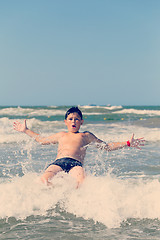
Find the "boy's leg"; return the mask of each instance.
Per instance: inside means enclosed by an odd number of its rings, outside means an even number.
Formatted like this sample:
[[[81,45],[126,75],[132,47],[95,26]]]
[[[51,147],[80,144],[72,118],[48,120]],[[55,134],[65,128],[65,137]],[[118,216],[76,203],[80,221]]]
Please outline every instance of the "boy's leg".
[[[72,168],[69,172],[69,173],[72,177],[76,179],[77,183],[77,187],[78,189],[79,185],[81,185],[85,177],[85,173],[83,168],[80,166],[76,166]]]
[[[47,185],[53,185],[48,181],[51,180],[58,172],[62,171],[62,168],[56,165],[50,165],[45,171],[41,178],[41,180],[43,183],[47,183]]]

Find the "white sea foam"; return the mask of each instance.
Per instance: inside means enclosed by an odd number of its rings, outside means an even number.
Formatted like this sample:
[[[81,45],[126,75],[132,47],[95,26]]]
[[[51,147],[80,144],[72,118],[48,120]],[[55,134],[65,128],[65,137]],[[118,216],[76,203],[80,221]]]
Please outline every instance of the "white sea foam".
[[[79,106],[82,110],[85,109],[99,109],[114,110],[121,109],[124,107],[120,106],[101,106],[95,105],[97,106],[87,105],[83,106],[85,105],[81,106]]]
[[[1,116],[5,115],[10,116],[25,116],[27,115],[28,117],[37,116],[48,116],[63,115],[65,114],[65,110],[59,110],[55,108],[48,109],[42,108],[44,109],[39,108],[41,109],[35,108],[25,108],[19,107],[15,108],[9,107],[11,108],[6,108],[0,109],[0,114]]]
[[[128,218],[160,218],[160,209],[159,200],[160,194],[159,190],[160,184],[158,180],[154,180],[150,182],[122,180],[114,178],[109,175],[105,177],[89,177],[86,181],[83,187],[77,192],[72,192],[66,206],[68,211],[79,216],[83,216],[86,220],[90,218],[96,221],[102,222],[104,224],[108,227],[115,227],[119,226],[121,222],[126,220]]]
[[[88,176],[83,184],[79,189],[75,189],[75,185],[70,176],[65,174],[62,174],[54,178],[53,183],[56,187],[52,188],[45,186],[39,182],[39,176],[33,173],[29,173],[20,178],[18,177],[14,178],[11,182],[1,183],[0,188],[1,195],[0,202],[0,218],[13,217],[18,218],[25,218],[32,215],[46,215],[48,211],[52,211],[52,215],[56,215],[56,205],[61,209],[78,217],[82,217],[87,220],[92,219],[93,221],[102,223],[109,228],[119,227],[121,223],[129,218],[137,218],[141,219],[146,218],[154,219],[156,218],[160,219],[160,207],[159,203],[160,195],[160,182],[157,180],[150,180],[146,181],[142,180],[138,180],[118,179],[110,175],[98,177]]]
[[[142,110],[134,109],[130,108],[132,109],[123,109],[119,111],[116,111],[117,114],[132,114],[143,115],[156,116],[160,116],[160,110]]]

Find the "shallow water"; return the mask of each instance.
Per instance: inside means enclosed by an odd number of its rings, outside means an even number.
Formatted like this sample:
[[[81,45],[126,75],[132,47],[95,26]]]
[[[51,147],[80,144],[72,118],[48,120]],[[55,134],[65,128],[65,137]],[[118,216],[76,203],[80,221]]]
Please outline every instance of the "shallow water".
[[[46,135],[66,130],[63,120],[63,117],[67,107],[63,106],[59,107],[54,106],[52,107],[0,107],[0,114],[0,190],[1,194],[0,201],[0,239],[111,239],[123,240],[128,239],[160,239],[160,206],[159,202],[160,196],[160,184],[159,180],[160,172],[160,107],[156,106],[150,107],[130,107],[114,106],[110,107],[98,106],[81,106],[84,116],[85,124],[82,126],[81,131],[89,130],[97,136],[107,142],[128,140],[134,131],[136,137],[144,137],[146,140],[146,144],[141,150],[128,148],[112,152],[107,152],[98,150],[92,145],[88,148],[84,166],[87,174],[85,182],[79,189],[75,190],[75,183],[68,174],[61,173],[54,178],[53,182],[54,188],[44,186],[39,179],[46,166],[55,159],[56,155],[57,146],[42,146],[35,142],[27,136],[13,130],[13,122],[17,119],[21,121],[25,118],[27,118],[28,127],[37,132]]]

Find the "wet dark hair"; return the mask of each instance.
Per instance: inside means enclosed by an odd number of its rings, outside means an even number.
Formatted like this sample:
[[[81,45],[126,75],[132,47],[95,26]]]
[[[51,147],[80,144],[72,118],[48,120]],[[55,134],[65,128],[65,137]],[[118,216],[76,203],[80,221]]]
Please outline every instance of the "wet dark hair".
[[[68,109],[65,115],[65,119],[67,119],[68,115],[72,113],[75,113],[76,112],[80,117],[82,121],[83,117],[81,110],[77,107],[70,107],[72,108]]]

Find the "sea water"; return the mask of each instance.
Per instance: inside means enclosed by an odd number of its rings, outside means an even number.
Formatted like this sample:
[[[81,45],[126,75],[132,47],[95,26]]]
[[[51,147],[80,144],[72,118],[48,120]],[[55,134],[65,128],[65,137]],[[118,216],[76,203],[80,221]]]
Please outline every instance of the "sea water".
[[[40,177],[46,166],[56,158],[57,145],[50,145],[44,146],[37,143],[27,135],[17,132],[13,128],[13,123],[17,120],[22,122],[27,118],[27,124],[32,130],[45,136],[67,130],[64,121],[64,115],[69,106],[29,107],[15,107],[7,106],[0,108],[0,222],[0,239],[64,239],[68,240],[75,239],[110,239],[108,240],[160,239],[160,106],[79,106],[84,115],[84,123],[81,128],[81,131],[89,131],[95,134],[99,138],[106,142],[125,141],[129,140],[134,132],[136,138],[144,137],[146,141],[145,146],[140,149],[128,148],[110,152],[99,150],[93,145],[88,146],[84,166],[86,173],[86,178],[83,184],[79,189],[75,189],[75,181],[67,174],[62,172],[55,177],[52,181],[54,187],[48,187],[40,182]]]

